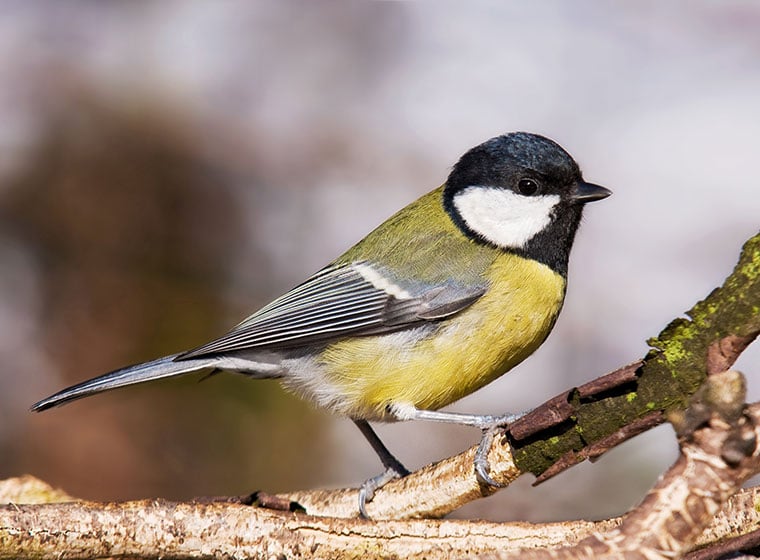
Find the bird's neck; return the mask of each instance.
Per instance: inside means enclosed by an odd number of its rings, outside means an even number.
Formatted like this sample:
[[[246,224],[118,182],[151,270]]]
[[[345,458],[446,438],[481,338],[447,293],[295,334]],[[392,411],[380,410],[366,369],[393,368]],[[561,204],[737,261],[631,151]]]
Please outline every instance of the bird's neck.
[[[534,236],[521,249],[508,249],[519,255],[545,264],[563,277],[567,277],[569,256],[581,218],[582,206],[574,205],[557,212],[555,217],[548,226]]]

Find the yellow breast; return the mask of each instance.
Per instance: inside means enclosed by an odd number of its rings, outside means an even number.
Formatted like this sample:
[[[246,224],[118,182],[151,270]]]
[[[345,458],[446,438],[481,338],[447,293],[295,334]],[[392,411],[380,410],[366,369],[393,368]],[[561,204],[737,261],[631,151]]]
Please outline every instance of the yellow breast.
[[[471,393],[505,373],[535,351],[549,333],[562,306],[565,290],[565,279],[540,263],[505,253],[494,261],[486,274],[491,286],[487,293],[466,310],[440,323],[436,329],[419,328],[386,335],[345,340],[329,346],[321,356],[325,376],[341,396],[341,412],[353,417],[379,420],[388,419],[388,406],[395,404],[433,410],[451,403]]]

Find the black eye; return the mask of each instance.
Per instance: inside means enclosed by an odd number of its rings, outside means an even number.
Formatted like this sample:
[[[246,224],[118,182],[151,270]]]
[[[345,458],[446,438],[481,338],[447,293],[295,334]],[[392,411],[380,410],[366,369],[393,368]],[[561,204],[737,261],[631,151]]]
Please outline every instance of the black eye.
[[[527,196],[531,196],[537,194],[539,190],[539,185],[535,180],[527,178],[519,179],[518,186],[518,190],[520,194]]]

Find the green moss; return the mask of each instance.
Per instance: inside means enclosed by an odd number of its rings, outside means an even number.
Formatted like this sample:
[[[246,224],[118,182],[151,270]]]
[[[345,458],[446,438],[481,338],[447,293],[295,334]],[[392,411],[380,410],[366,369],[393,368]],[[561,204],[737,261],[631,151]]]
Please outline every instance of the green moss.
[[[677,365],[677,363],[688,358],[689,355],[682,342],[678,340],[671,340],[663,347],[663,355],[668,365],[673,366]]]
[[[632,403],[638,396],[639,395],[635,392],[632,392],[627,395],[626,396],[626,400],[628,403]]]
[[[752,257],[747,263],[742,266],[742,272],[749,280],[753,280],[757,279],[760,274],[760,250],[756,250],[752,252]]]

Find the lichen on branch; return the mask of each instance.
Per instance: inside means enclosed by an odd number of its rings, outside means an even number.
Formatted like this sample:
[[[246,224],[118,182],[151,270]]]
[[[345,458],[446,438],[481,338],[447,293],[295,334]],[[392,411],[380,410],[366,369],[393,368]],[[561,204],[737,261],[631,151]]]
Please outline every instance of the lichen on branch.
[[[529,414],[509,432],[515,463],[522,472],[532,472],[541,481],[588,457],[597,455],[638,432],[629,428],[639,423],[647,429],[664,421],[666,413],[685,408],[708,374],[727,370],[738,356],[760,333],[760,233],[744,243],[737,265],[722,285],[688,311],[684,317],[673,320],[659,335],[649,340],[650,352],[641,360],[626,370],[627,375],[617,378],[591,391],[583,391],[583,387],[571,390],[551,400],[565,408],[554,423],[538,425],[537,429],[529,429],[534,416]],[[537,407],[535,415],[542,413],[542,407]],[[620,432],[628,430],[624,437],[619,437]]]

